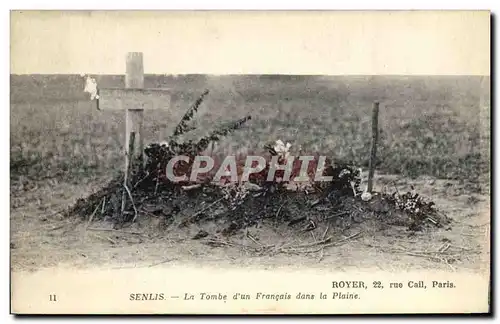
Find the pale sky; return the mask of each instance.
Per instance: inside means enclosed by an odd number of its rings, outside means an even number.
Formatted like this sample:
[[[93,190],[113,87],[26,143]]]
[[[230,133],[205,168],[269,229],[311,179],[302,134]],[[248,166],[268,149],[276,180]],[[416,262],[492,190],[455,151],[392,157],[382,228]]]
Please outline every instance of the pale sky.
[[[214,12],[120,11],[75,11],[29,12],[11,12],[11,73],[18,74],[40,73],[62,73],[125,74],[125,54],[132,51],[143,52],[145,73],[170,74],[196,73],[219,74],[285,74],[364,75],[368,74],[473,75],[490,75],[490,15],[488,11],[382,12]]]

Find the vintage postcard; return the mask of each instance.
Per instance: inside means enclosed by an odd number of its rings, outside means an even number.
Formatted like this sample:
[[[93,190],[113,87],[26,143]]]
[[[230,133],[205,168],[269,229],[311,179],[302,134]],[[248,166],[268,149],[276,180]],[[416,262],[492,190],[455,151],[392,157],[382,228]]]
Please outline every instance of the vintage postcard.
[[[10,132],[10,199],[11,314],[373,314],[490,313],[490,11],[11,11]]]

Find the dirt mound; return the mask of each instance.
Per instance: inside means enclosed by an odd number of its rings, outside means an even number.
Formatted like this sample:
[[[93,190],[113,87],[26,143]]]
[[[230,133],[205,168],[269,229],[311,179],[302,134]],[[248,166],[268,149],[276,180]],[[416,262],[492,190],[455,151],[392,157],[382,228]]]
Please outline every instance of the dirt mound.
[[[294,182],[299,176],[304,178],[301,161],[293,160],[291,166],[291,177],[285,177],[285,170],[271,171],[276,164],[288,165],[290,143],[285,144],[279,140],[265,147],[269,152],[261,171],[255,172],[244,182],[240,177],[247,163],[240,160],[234,162],[238,171],[236,176],[238,181],[231,181],[225,176],[214,182],[214,174],[206,173],[195,179],[173,181],[167,176],[168,164],[175,156],[186,156],[188,160],[175,164],[172,171],[174,175],[186,174],[193,170],[193,159],[208,149],[209,145],[243,126],[250,116],[245,117],[222,125],[197,141],[180,142],[177,137],[195,129],[188,124],[209,91],[205,91],[184,116],[167,142],[149,144],[145,150],[146,161],[138,160],[131,164],[126,176],[116,178],[98,191],[86,198],[79,199],[75,205],[68,209],[67,215],[80,215],[90,222],[101,219],[112,222],[115,227],[121,227],[128,223],[149,218],[159,220],[160,228],[185,227],[195,224],[210,224],[196,234],[195,238],[209,236],[209,231],[229,236],[247,227],[270,221],[276,225],[286,223],[303,231],[313,230],[321,223],[343,228],[369,219],[388,225],[406,226],[411,230],[418,230],[430,225],[438,227],[449,224],[449,219],[438,211],[432,201],[425,200],[414,191],[401,194],[397,190],[391,193],[361,193],[361,169],[350,163],[334,163],[328,159],[323,160],[317,155],[309,162],[305,175],[309,181]],[[317,181],[315,174],[321,169],[322,176],[332,177],[330,181]],[[134,144],[133,133],[129,143]],[[133,146],[128,150],[133,152]]]
[[[374,193],[370,201],[363,201],[359,196],[355,197],[353,191],[344,190],[334,182],[322,192],[294,191],[278,186],[261,187],[253,186],[245,190],[234,187],[223,187],[211,184],[194,185],[190,187],[165,183],[157,185],[152,181],[148,185],[138,186],[131,191],[132,200],[128,198],[121,213],[124,194],[122,179],[116,179],[94,194],[80,200],[67,211],[67,215],[79,215],[88,221],[101,220],[112,222],[116,229],[138,219],[155,221],[161,229],[176,227],[187,227],[194,224],[203,229],[193,238],[199,238],[218,233],[224,236],[230,236],[245,228],[265,223],[279,226],[285,223],[299,231],[313,230],[321,223],[342,229],[369,220],[385,225],[405,226],[410,230],[416,231],[431,227],[440,227],[450,223],[450,219],[438,211],[432,202],[426,202],[415,193]]]

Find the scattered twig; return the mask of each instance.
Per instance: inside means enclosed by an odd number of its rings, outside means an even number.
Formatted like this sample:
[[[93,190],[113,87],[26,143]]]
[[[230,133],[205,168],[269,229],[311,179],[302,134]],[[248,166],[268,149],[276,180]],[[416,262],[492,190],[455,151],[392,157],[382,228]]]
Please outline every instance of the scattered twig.
[[[309,223],[301,230],[304,231],[304,232],[313,230],[317,228],[316,222],[313,221],[315,220],[309,219]]]
[[[209,204],[189,217],[182,222],[181,225],[184,225],[189,223],[199,215],[216,204],[224,198],[222,197]]]
[[[348,214],[350,213],[347,211],[344,212],[340,212],[327,217],[326,218],[327,220],[333,218],[334,218]]]
[[[473,228],[477,228],[487,226],[491,225],[490,224],[490,222],[487,222],[487,223],[476,225],[474,225],[463,223],[462,224],[466,225]]]
[[[320,252],[324,248],[337,245],[346,241],[354,238],[362,234],[362,231],[331,243],[327,243],[330,242],[332,238],[331,236],[320,241],[304,244],[293,246],[286,247],[282,247],[278,249],[279,252],[312,253]],[[322,245],[321,247],[315,250],[313,250],[299,251],[303,248],[311,247],[317,245]]]
[[[427,220],[431,221],[434,225],[438,226],[438,222],[431,217],[429,216],[427,216]]]
[[[398,196],[400,195],[399,191],[396,185],[396,182],[393,180],[389,182],[394,186],[394,187]]]
[[[103,215],[105,211],[106,196],[104,196],[103,199],[101,211],[101,215]]]
[[[300,248],[304,248],[318,245],[327,243],[331,241],[333,237],[329,236],[331,237],[325,238],[327,239],[322,239],[322,240],[309,243],[293,246],[292,246],[289,248],[295,249]]]
[[[54,231],[65,227],[67,224],[63,225],[61,225],[48,229],[48,231]]]
[[[439,254],[442,254],[451,247],[450,243],[446,244],[437,251],[430,252],[422,251],[397,251],[403,253],[410,256],[420,257],[429,259],[433,261],[440,262],[444,263],[449,266],[451,270],[455,272],[456,270],[449,262],[447,258],[445,257],[439,256]],[[446,256],[450,257],[450,254]]]
[[[182,189],[186,191],[187,191],[199,188],[201,187],[201,184],[192,184],[194,185],[190,185],[182,186]]]
[[[449,243],[445,243],[442,247],[438,249],[439,254],[440,253],[443,253],[450,248],[451,245]]]
[[[92,221],[98,209],[101,205],[101,203],[99,203],[95,208],[93,212],[89,218],[88,223],[87,221],[86,229],[88,228]],[[101,202],[104,200],[104,197],[102,201],[101,199]]]
[[[144,238],[144,234],[143,233],[135,232],[124,231],[115,229],[105,228],[89,228],[86,230],[97,231],[108,231],[121,233],[135,235],[143,236]]]
[[[235,247],[238,246],[243,248],[252,250],[256,252],[260,251],[261,248],[257,248],[253,247],[243,244],[232,242],[220,240],[220,239],[211,238],[203,243],[205,243],[205,244],[218,246],[231,246]]]
[[[279,214],[281,211],[284,204],[285,203],[281,204],[276,213],[275,219],[277,219],[279,215]]]
[[[103,237],[103,236],[95,234],[92,234],[92,236],[101,240],[110,242],[111,243],[114,245],[117,245],[117,242],[112,239],[111,238],[107,236]]]
[[[320,250],[320,255],[317,262],[319,263],[320,262],[324,259],[324,248],[323,246]]]
[[[117,245],[117,242],[113,240],[109,237],[106,237],[106,239],[110,242],[115,245]]]
[[[310,207],[312,208],[320,204],[323,200],[324,199],[320,198],[318,199],[317,199],[313,201],[310,203]]]
[[[166,263],[177,260],[177,258],[172,258],[174,259],[166,259],[162,261],[155,263],[152,264],[147,267],[152,267]]]
[[[456,272],[456,270],[449,262],[446,258],[441,260],[443,261],[443,262],[448,265],[453,272]]]
[[[157,193],[157,192],[159,184],[159,175],[157,175],[156,180],[154,194],[155,196]]]
[[[145,176],[139,180],[134,184],[133,189],[134,189],[141,183],[149,177],[150,177],[151,173],[147,172]]]
[[[134,216],[132,220],[132,223],[135,222],[135,221],[138,216],[138,212],[136,207],[131,193],[127,185],[124,183],[123,185],[131,201],[134,211]]]
[[[262,187],[254,183],[248,182],[247,183],[246,181],[245,186],[249,191],[258,192],[262,191],[263,189]]]
[[[217,203],[223,199],[223,197],[220,198],[211,203],[210,205],[206,206],[194,214],[193,216],[196,216],[215,205]]]
[[[318,259],[318,263],[322,261],[324,257],[324,247],[322,247],[320,251],[320,255]],[[323,232],[321,240],[323,240],[324,241],[327,234],[329,230],[329,224],[328,224],[324,232]]]
[[[329,226],[331,225],[328,224],[322,236],[322,240],[324,240],[329,229]]]
[[[432,255],[426,254],[422,254],[411,252],[405,252],[405,254],[411,256],[427,258],[436,260],[441,261],[442,261],[442,259],[438,257]]]
[[[359,231],[361,232],[356,233],[344,238],[330,244],[332,244],[332,245],[344,242],[352,239],[357,237],[358,236],[363,233],[363,231]]]
[[[260,246],[262,246],[262,243],[258,242],[247,230],[246,236],[256,244]]]
[[[204,230],[199,230],[197,234],[191,238],[193,239],[191,240],[197,240],[208,236],[210,234]]]
[[[474,249],[468,248],[461,246],[454,245],[454,247],[467,251],[471,251]]]
[[[353,193],[354,197],[358,196],[357,195],[357,194],[354,184],[352,182],[350,183]]]
[[[208,245],[219,246],[233,246],[235,245],[229,242],[225,241],[223,241],[218,239],[212,238],[209,239],[203,242],[204,243]]]
[[[292,226],[296,224],[305,220],[306,220],[307,216],[302,216],[297,218],[296,218],[289,221],[288,226]]]
[[[339,244],[355,238],[364,232],[362,231],[360,232],[359,232],[349,236],[337,241],[327,244],[324,245],[320,248],[316,250],[311,251],[307,251],[307,253],[313,253],[318,252],[322,249],[326,248],[327,247],[335,246]]]
[[[63,207],[63,209],[56,211],[45,216],[47,217],[51,217],[59,214],[63,214],[65,213],[65,209]]]

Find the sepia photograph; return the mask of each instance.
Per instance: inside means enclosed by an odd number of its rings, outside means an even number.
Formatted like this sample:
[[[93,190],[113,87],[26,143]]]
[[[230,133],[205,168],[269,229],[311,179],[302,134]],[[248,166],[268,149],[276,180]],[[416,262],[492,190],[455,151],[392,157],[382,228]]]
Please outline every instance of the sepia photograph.
[[[16,11],[10,12],[10,232],[11,314],[319,314],[490,313],[490,218],[491,148],[490,11]]]

